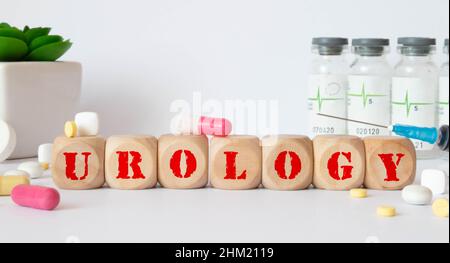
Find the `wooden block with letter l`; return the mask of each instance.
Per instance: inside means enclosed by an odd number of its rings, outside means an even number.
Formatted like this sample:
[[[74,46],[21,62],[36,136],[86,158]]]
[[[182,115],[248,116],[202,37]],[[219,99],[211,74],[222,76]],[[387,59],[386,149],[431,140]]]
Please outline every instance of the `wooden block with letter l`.
[[[105,182],[104,168],[105,146],[105,139],[100,137],[84,137],[68,138],[63,136],[55,139],[53,148],[52,159],[52,175],[54,183],[61,189],[74,190],[82,190],[99,188],[103,186]]]
[[[262,139],[263,164],[262,175],[262,183],[265,188],[275,190],[299,190],[308,188],[312,184],[314,165],[313,147],[312,142],[308,137],[303,136],[278,135],[280,136],[267,136]]]
[[[239,190],[254,189],[260,186],[262,179],[262,150],[260,145],[260,141],[257,137],[251,136],[230,136],[228,137],[214,137],[211,141],[210,168],[211,170],[211,183],[214,188],[229,190]]]
[[[313,183],[316,188],[328,190],[348,190],[361,187],[364,183],[366,163],[365,147],[362,139],[355,136],[325,135],[323,136],[318,136],[313,140],[314,152],[314,172]]]
[[[192,189],[205,187],[208,183],[208,148],[209,144],[207,136],[201,135],[163,135],[158,142],[158,180],[162,187],[176,189]]]
[[[107,184],[112,188],[126,190],[141,190],[155,187],[157,183],[157,138],[150,136],[143,136],[130,135],[126,136],[113,136],[107,139],[105,155],[105,175]]]
[[[366,151],[367,166],[366,164],[367,173],[364,184],[367,188],[381,190],[400,190],[414,182],[416,175],[416,152],[413,143],[408,139],[400,137],[366,137],[364,140]]]

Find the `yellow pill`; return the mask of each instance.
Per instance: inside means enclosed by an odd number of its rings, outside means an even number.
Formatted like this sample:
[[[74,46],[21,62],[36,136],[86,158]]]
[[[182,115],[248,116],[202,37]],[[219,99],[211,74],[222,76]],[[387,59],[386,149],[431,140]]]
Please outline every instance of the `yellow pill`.
[[[394,207],[386,206],[381,206],[377,208],[377,214],[382,217],[395,217],[397,213],[395,208]]]
[[[366,189],[351,189],[350,192],[351,197],[354,198],[365,198],[369,195],[368,194]]]
[[[76,123],[73,121],[69,121],[65,123],[65,127],[64,130],[66,137],[71,138],[73,138],[77,136],[77,131],[78,129]]]
[[[447,199],[438,199],[433,203],[432,207],[433,213],[438,217],[448,217],[449,215],[449,203]]]
[[[40,163],[41,168],[45,171],[49,169],[49,163]]]
[[[14,188],[19,185],[29,185],[30,181],[28,176],[0,176],[0,196],[9,196]]]

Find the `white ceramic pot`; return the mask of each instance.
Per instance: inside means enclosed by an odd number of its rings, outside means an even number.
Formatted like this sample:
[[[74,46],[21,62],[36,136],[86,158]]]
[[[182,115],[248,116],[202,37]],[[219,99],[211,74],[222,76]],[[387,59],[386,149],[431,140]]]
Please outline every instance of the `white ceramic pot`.
[[[0,62],[0,119],[4,120],[15,130],[17,137],[17,145],[10,159],[25,158],[37,156],[38,145],[45,143],[52,142],[56,136],[62,134],[65,121],[73,119],[78,107],[81,90],[82,68],[80,63],[72,62],[8,62],[4,63]]]

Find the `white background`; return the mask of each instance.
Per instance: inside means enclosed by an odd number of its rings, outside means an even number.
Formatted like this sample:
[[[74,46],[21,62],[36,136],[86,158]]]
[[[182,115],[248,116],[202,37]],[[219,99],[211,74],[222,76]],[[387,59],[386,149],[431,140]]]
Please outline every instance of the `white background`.
[[[0,0],[0,19],[15,25],[52,26],[55,33],[72,39],[75,44],[64,59],[82,62],[84,69],[84,86],[81,109],[101,112],[102,119],[102,133],[106,135],[117,133],[148,133],[156,135],[169,132],[169,123],[174,114],[170,112],[170,105],[174,100],[181,99],[191,101],[194,91],[203,92],[203,99],[279,100],[280,106],[280,117],[279,128],[282,133],[306,133],[304,118],[306,111],[306,87],[309,62],[311,58],[310,49],[311,38],[317,36],[372,37],[388,37],[394,40],[399,36],[426,36],[439,38],[439,65],[443,59],[441,48],[443,39],[449,36],[449,1],[445,0],[228,0],[81,0],[74,1],[48,0],[31,1],[27,0]],[[390,59],[394,64],[398,55],[391,55]]]

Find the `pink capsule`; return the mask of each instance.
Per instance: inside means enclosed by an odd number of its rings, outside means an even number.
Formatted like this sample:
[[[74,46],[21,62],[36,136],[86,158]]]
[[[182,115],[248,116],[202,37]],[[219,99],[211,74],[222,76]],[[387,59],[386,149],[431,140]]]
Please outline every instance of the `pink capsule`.
[[[231,133],[232,129],[232,125],[230,121],[224,118],[213,118],[201,116],[199,121],[198,126],[199,133],[203,135],[211,135],[220,137],[224,137],[229,135]]]
[[[52,188],[45,187],[39,186],[23,185],[19,185],[12,190],[11,197],[16,204],[20,206],[38,209],[43,210],[51,210],[55,209],[58,205],[60,201],[60,195],[58,191]]]

